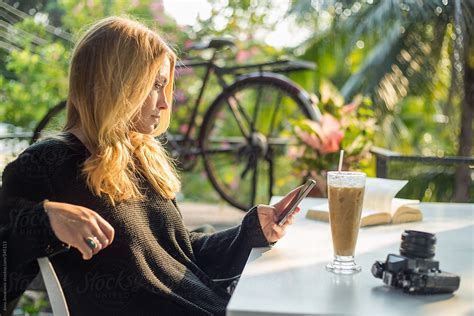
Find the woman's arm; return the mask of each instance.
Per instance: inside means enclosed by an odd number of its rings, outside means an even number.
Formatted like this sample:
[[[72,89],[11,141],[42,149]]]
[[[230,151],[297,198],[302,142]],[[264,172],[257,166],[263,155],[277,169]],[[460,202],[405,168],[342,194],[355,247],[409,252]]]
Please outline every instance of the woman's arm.
[[[0,225],[2,229],[2,240],[8,250],[8,261],[17,264],[29,262],[39,257],[48,256],[67,249],[67,245],[58,240],[53,231],[47,214],[44,210],[44,200],[53,198],[49,181],[45,167],[41,165],[41,160],[33,154],[27,152],[22,154],[5,168],[2,177],[2,187],[0,191]]]
[[[289,193],[281,200],[272,206],[264,205],[260,205],[253,208],[247,213],[243,220],[241,225],[236,227],[212,234],[189,233],[194,254],[198,264],[207,274],[213,278],[227,278],[232,277],[241,273],[243,269],[252,248],[270,246],[283,237],[287,227],[293,223],[295,215],[299,212],[299,208],[291,215],[283,226],[278,225],[278,219],[290,202],[296,195],[301,187],[298,187]]]
[[[246,215],[243,220],[241,225],[211,234],[189,232],[189,235],[194,253],[198,266],[212,278],[227,278],[239,275],[242,271],[252,248],[255,247],[263,247],[270,246],[264,235],[258,219],[257,207],[253,207]]]
[[[2,264],[2,272],[6,268],[8,301],[21,294],[39,271],[35,260],[40,257],[52,256],[60,252],[65,251],[71,246],[77,248],[83,255],[83,259],[89,259],[96,253],[110,244],[114,237],[114,230],[105,220],[92,210],[76,205],[65,203],[47,201],[46,199],[55,199],[51,184],[51,172],[60,167],[60,163],[54,159],[55,154],[54,150],[43,151],[39,150],[27,150],[5,168],[0,193],[0,234],[3,250],[6,257],[6,267]],[[83,240],[84,236],[96,236],[99,240],[96,250],[91,250]],[[52,159],[45,160],[46,155]]]
[[[38,272],[38,265],[34,260],[39,257],[50,256],[67,249],[66,245],[56,238],[49,223],[48,215],[44,212],[43,200],[52,197],[45,168],[41,166],[41,161],[38,156],[25,152],[4,169],[2,177],[2,186],[0,190],[0,232],[2,243],[3,256],[2,265],[2,276],[7,276],[2,284],[6,285],[6,291],[7,301],[10,301],[21,295]]]

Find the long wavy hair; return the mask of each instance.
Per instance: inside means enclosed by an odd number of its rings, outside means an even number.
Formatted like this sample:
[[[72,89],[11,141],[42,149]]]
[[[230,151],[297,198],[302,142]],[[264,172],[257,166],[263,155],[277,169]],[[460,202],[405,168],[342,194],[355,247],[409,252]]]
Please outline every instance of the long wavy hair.
[[[75,47],[70,65],[69,82],[69,92],[67,102],[67,119],[64,132],[80,127],[92,152],[82,166],[82,172],[91,191],[98,196],[105,197],[114,205],[118,202],[130,199],[144,199],[140,187],[140,179],[146,178],[156,191],[165,198],[173,198],[180,189],[180,183],[174,166],[161,144],[153,138],[165,132],[169,125],[173,87],[174,70],[176,56],[159,35],[142,24],[127,17],[108,17],[93,24],[81,37]],[[170,80],[164,91],[169,105],[167,110],[161,111],[159,124],[151,134],[142,134],[134,131],[132,120],[137,115],[153,87],[158,72],[166,57],[170,62]]]

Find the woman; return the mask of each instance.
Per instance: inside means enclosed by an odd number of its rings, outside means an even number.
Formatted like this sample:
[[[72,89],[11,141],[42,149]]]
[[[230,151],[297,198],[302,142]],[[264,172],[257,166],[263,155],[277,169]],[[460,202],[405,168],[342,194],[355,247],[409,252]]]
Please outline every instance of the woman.
[[[126,18],[110,17],[97,22],[84,34],[75,47],[70,67],[66,126],[60,135],[37,143],[26,150],[4,170],[1,206],[1,221],[7,253],[9,300],[18,297],[38,271],[36,258],[48,255],[59,277],[72,315],[205,315],[224,314],[230,295],[215,279],[233,278],[241,273],[252,247],[267,246],[281,238],[294,215],[281,227],[276,224],[277,217],[295,194],[296,189],[274,206],[257,206],[248,212],[239,226],[213,234],[192,233],[186,230],[174,198],[180,187],[180,181],[162,146],[153,138],[166,130],[170,121],[175,55],[157,34],[139,23]]]

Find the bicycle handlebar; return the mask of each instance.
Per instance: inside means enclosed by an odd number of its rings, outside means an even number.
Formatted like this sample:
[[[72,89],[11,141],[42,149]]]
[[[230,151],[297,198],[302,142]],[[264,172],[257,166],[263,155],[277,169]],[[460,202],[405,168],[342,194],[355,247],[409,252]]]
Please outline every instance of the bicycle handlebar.
[[[242,65],[241,66],[225,67],[223,68],[225,72],[230,73],[236,73],[240,70],[257,69],[261,72],[265,71],[280,72],[287,72],[305,70],[316,70],[316,64],[311,62],[299,60],[279,60],[265,63]]]
[[[188,50],[201,50],[208,49],[212,48],[217,50],[227,46],[231,47],[235,46],[235,44],[233,40],[229,38],[214,38],[209,41],[205,42],[200,42],[192,45]]]
[[[221,74],[232,74],[237,76],[247,72],[252,69],[256,69],[260,72],[265,72],[286,73],[294,71],[310,70],[314,70],[317,68],[316,64],[311,62],[300,60],[279,60],[271,62],[254,64],[241,65],[226,67],[221,67],[216,65],[212,63],[217,72]],[[209,67],[210,60],[183,60],[175,67],[180,68],[205,67]],[[240,70],[245,71],[240,73]]]

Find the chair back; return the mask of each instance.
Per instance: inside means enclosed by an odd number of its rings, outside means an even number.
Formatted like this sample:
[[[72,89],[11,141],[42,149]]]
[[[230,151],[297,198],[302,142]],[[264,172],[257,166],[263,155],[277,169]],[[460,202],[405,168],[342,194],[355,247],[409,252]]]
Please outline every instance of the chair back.
[[[41,272],[42,276],[48,295],[54,316],[68,316],[70,315],[64,294],[62,290],[61,285],[52,265],[48,258],[44,257],[45,258],[39,258],[37,259]]]

